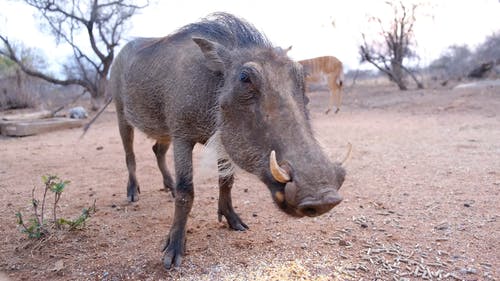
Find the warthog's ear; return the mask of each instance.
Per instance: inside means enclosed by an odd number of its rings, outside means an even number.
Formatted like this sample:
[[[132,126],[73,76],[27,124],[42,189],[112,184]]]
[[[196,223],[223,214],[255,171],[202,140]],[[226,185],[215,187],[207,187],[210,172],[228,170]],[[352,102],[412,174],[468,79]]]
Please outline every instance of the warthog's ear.
[[[215,42],[202,38],[196,37],[191,38],[200,48],[202,52],[207,60],[207,66],[210,70],[223,73],[225,68],[225,64],[224,62],[228,57],[228,52],[224,46]]]

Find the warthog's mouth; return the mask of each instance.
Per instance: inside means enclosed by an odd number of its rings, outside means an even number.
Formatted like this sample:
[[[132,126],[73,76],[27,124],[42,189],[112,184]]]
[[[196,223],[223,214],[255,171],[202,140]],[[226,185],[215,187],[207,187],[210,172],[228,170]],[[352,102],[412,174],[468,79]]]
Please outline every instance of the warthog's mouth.
[[[287,213],[293,216],[302,217],[306,216],[313,217],[321,215],[329,211],[341,202],[342,198],[337,191],[343,183],[345,172],[340,166],[345,162],[350,155],[352,147],[353,146],[349,145],[349,150],[346,158],[342,161],[337,169],[337,180],[327,185],[322,185],[318,187],[304,186],[300,188],[300,184],[294,181],[293,173],[290,172],[290,167],[286,164],[282,166],[277,162],[275,150],[270,152],[270,171],[275,181],[284,184],[280,189],[273,191],[273,199],[280,208]]]
[[[319,199],[307,198],[296,204],[293,199],[289,200],[296,195],[288,193],[286,188],[282,191],[278,191],[273,194],[273,198],[276,204],[285,212],[290,215],[297,217],[305,217],[303,216],[313,217],[321,215],[329,211],[336,206],[342,201],[342,197],[335,191],[327,192],[327,195],[323,196]],[[292,183],[288,183],[291,185]]]

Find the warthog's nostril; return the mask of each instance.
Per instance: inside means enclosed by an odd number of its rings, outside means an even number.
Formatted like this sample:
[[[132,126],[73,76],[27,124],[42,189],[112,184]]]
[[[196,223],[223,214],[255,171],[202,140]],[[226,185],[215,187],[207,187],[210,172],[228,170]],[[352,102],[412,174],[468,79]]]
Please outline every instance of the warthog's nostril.
[[[343,200],[340,196],[333,196],[335,197],[330,197],[326,199],[315,201],[304,202],[298,206],[298,211],[301,215],[306,216],[312,217],[321,215],[322,214],[327,212],[337,205]]]
[[[308,207],[301,210],[301,211],[304,215],[308,216],[312,216],[311,217],[316,215],[316,211],[317,212],[315,208],[311,207]]]

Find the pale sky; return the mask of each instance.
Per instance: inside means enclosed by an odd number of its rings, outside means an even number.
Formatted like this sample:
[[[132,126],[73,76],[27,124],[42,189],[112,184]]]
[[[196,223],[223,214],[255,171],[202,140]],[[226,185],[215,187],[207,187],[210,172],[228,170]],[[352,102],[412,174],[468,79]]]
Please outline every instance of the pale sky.
[[[186,24],[197,20],[213,12],[220,11],[229,12],[244,18],[253,24],[269,38],[275,45],[283,47],[294,46],[288,54],[295,59],[302,59],[324,55],[334,55],[344,62],[347,69],[358,68],[358,46],[361,41],[361,32],[370,33],[373,29],[367,21],[367,16],[372,15],[388,16],[384,0],[354,0],[350,1],[330,0],[284,1],[256,0],[249,1],[221,0],[204,1],[200,0],[164,1],[160,0],[143,10],[132,19],[132,29],[125,35],[127,40],[140,36],[149,37],[165,36]],[[489,35],[500,31],[500,0],[440,0],[432,1],[421,9],[416,25],[415,34],[418,46],[417,51],[421,59],[421,64],[425,65],[440,55],[445,48],[453,44],[466,44],[473,49]],[[50,61],[61,62],[68,53],[68,48],[56,47],[53,38],[37,28],[35,12],[25,4],[6,0],[0,0],[0,33],[8,36],[9,40],[22,41],[26,46],[42,48]],[[402,1],[408,4],[413,1]]]

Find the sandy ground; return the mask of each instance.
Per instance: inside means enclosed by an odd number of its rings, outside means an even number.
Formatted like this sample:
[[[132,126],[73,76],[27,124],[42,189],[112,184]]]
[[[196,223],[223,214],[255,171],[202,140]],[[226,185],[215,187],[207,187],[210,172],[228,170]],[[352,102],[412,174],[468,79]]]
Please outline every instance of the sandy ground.
[[[318,138],[333,161],[344,156],[348,142],[353,143],[353,154],[346,166],[348,174],[341,192],[346,200],[322,217],[300,219],[289,217],[274,206],[267,188],[250,174],[238,173],[233,191],[233,201],[237,211],[250,228],[247,232],[230,231],[225,222],[217,222],[217,179],[215,174],[208,177],[200,172],[201,146],[195,148],[195,202],[188,223],[187,252],[181,269],[169,271],[163,270],[161,248],[173,218],[173,201],[168,193],[161,191],[162,183],[151,148],[153,142],[140,133],[136,134],[137,172],[142,191],[139,203],[127,204],[125,189],[127,175],[122,148],[113,109],[107,110],[82,140],[79,128],[23,138],[0,138],[0,280],[343,280],[498,280],[500,264],[499,192],[500,188],[500,86],[456,89],[439,87],[415,91],[399,92],[392,86],[359,84],[346,95],[342,109],[337,115],[323,115],[327,98],[324,92],[311,93],[312,122]],[[63,194],[58,212],[65,217],[75,217],[95,200],[97,211],[81,231],[54,230],[46,240],[29,240],[17,227],[15,213],[21,210],[26,217],[30,215],[29,203],[33,186],[42,187],[41,175],[55,174],[72,182]],[[168,151],[168,164],[172,167],[172,152]]]

